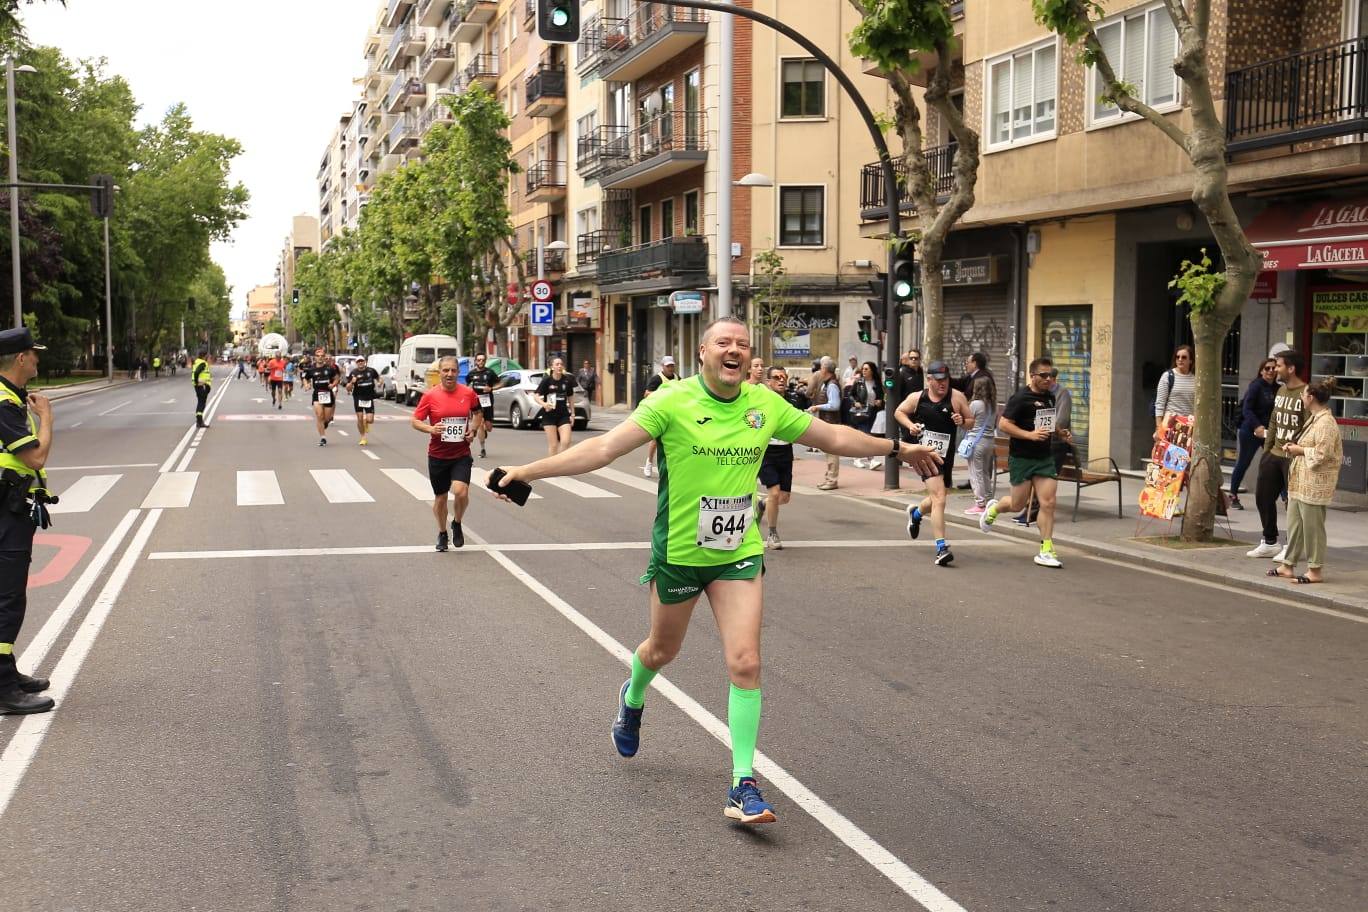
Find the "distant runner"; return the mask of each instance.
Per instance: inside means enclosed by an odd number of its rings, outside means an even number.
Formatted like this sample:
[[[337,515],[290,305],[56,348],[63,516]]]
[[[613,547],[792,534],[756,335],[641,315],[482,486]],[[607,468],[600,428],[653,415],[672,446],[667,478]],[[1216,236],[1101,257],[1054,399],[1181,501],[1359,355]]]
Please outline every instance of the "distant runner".
[[[357,361],[347,380],[347,388],[353,397],[359,437],[359,445],[366,446],[368,442],[367,435],[373,426],[375,415],[375,400],[379,376],[378,372],[368,366],[365,356],[360,356]]]
[[[336,394],[339,383],[340,372],[322,347],[318,347],[315,352],[313,364],[307,375],[312,391],[312,406],[315,417],[316,428],[320,437],[320,446],[327,446],[326,432],[335,416]]]
[[[486,355],[481,353],[474,356],[474,367],[468,372],[466,383],[476,394],[483,414],[483,420],[480,425],[478,433],[480,446],[479,457],[486,458],[486,439],[491,432],[494,415],[492,393],[498,382],[498,378],[494,371],[486,366]]]
[[[547,477],[580,475],[597,470],[653,440],[660,440],[660,498],[653,529],[650,563],[641,581],[651,592],[650,633],[633,653],[631,677],[620,687],[612,738],[623,758],[637,754],[646,689],[659,671],[678,655],[699,595],[706,594],[717,622],[730,681],[727,721],[732,745],[732,778],[723,814],[746,825],[775,821],[774,808],[763,799],[752,768],[761,715],[760,648],[764,546],[752,520],[757,476],[769,440],[796,441],[844,456],[897,456],[924,474],[934,474],[938,460],[929,447],[886,441],[845,426],[815,421],[765,385],[744,384],[751,348],[747,325],[730,317],[714,321],[704,331],[699,349],[701,373],[687,380],[667,384],[641,402],[629,419],[607,433],[530,464],[506,469],[506,479],[530,482]]]

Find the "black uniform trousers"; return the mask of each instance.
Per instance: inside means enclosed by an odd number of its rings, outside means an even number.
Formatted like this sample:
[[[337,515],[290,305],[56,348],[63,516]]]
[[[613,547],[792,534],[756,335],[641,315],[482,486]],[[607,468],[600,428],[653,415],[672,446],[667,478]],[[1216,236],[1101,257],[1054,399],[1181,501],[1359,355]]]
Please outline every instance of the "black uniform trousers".
[[[32,553],[32,542],[35,528],[29,516],[5,512],[0,517],[0,643],[14,644],[18,637],[26,614],[26,593]],[[13,653],[0,656],[0,684],[13,676],[15,666]]]
[[[196,416],[202,418],[210,391],[210,386],[203,384],[195,384],[195,391],[197,399]]]

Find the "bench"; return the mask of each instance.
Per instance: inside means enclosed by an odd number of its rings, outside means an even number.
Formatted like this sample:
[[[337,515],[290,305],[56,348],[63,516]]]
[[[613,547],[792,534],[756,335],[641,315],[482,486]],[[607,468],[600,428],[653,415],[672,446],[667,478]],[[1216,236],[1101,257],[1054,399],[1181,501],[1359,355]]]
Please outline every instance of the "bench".
[[[1076,522],[1082,489],[1100,484],[1115,483],[1117,487],[1117,518],[1123,518],[1121,475],[1116,462],[1107,456],[1090,460],[1080,467],[1078,463],[1077,454],[1072,445],[1066,444],[1067,452],[1065,460],[1058,473],[1058,481],[1074,483],[1075,489],[1075,498],[1072,521]],[[999,435],[994,440],[996,474],[1000,475],[1009,472],[1008,461],[1010,438]]]

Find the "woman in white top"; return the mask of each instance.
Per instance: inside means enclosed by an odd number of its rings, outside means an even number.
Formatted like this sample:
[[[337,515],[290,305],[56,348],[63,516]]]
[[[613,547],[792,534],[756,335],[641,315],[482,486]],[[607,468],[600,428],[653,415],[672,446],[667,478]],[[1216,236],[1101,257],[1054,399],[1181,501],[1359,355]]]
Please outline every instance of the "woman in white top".
[[[1178,347],[1174,355],[1172,368],[1160,378],[1154,408],[1155,423],[1154,440],[1159,441],[1167,417],[1171,415],[1192,416],[1195,411],[1195,352],[1192,346],[1184,344]]]
[[[991,376],[981,372],[972,382],[970,389],[970,409],[975,421],[974,427],[966,432],[966,438],[975,441],[969,464],[970,483],[975,499],[975,504],[964,511],[968,515],[977,515],[984,512],[987,501],[995,495],[996,473],[995,431],[998,415],[995,386]]]

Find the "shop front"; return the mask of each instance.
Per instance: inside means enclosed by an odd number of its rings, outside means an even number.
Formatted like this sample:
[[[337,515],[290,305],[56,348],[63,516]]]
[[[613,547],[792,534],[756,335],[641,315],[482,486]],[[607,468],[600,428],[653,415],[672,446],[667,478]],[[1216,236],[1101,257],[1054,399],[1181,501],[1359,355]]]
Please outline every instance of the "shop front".
[[[1297,326],[1293,346],[1307,354],[1309,380],[1333,379],[1335,390],[1329,404],[1343,436],[1345,461],[1340,474],[1340,489],[1359,494],[1368,493],[1368,196],[1330,198],[1310,203],[1273,204],[1257,216],[1245,231],[1251,242],[1264,253],[1264,265],[1269,272],[1292,273],[1297,312]]]

